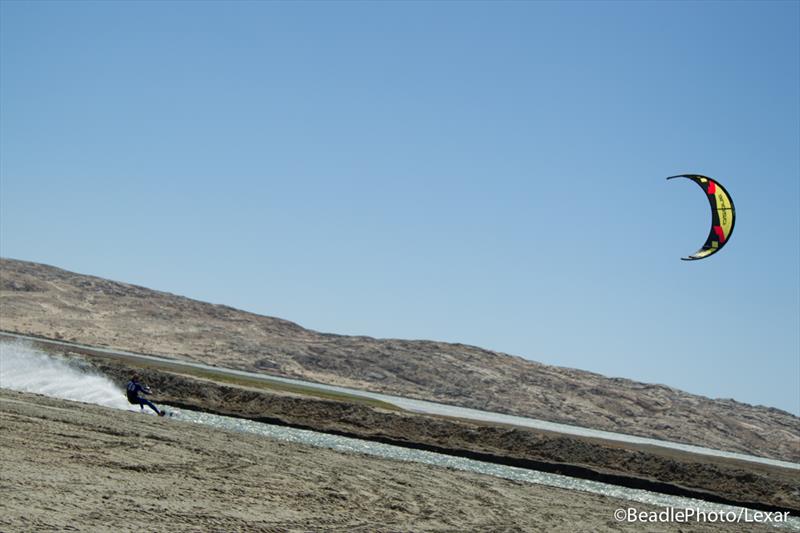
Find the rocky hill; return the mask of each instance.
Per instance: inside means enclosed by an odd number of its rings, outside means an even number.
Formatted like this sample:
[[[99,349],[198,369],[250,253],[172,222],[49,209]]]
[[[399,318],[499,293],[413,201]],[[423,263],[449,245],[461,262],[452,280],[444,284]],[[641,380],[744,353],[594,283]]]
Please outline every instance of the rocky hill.
[[[267,317],[128,284],[73,273],[45,265],[0,258],[0,330],[114,348],[375,391],[589,427],[742,452],[791,461],[800,461],[800,418],[778,409],[743,404],[732,400],[713,400],[660,385],[650,385],[573,369],[550,366],[473,346],[427,341],[380,339],[319,333],[278,318]]]

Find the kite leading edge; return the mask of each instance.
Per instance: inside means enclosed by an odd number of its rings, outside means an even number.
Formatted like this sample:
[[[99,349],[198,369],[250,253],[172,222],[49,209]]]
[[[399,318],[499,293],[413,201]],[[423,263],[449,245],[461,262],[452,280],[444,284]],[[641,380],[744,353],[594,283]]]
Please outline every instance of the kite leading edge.
[[[702,175],[692,174],[669,176],[667,179],[680,178],[687,178],[698,184],[705,192],[710,203],[712,220],[709,235],[704,245],[696,253],[680,259],[687,260],[694,260],[706,258],[719,251],[729,240],[734,227],[735,217],[735,211],[732,198],[722,185],[714,179]]]

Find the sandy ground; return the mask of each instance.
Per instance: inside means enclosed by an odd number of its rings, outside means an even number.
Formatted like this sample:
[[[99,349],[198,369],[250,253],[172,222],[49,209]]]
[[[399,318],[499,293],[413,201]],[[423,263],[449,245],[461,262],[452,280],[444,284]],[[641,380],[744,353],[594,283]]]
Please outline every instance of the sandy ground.
[[[612,518],[615,508],[633,506],[640,510],[661,510],[601,496],[509,481],[492,477],[279,442],[256,436],[227,432],[175,421],[0,389],[0,531],[11,531],[423,531],[777,531],[768,526],[703,524],[620,524]]]

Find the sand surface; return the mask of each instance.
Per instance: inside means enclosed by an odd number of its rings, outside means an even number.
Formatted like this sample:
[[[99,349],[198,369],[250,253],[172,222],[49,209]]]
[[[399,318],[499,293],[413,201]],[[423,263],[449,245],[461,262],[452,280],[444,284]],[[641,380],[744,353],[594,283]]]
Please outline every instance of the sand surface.
[[[0,531],[15,531],[493,531],[777,531],[769,526],[721,524],[625,524],[614,521],[614,509],[632,506],[644,511],[661,509],[602,496],[504,480],[488,476],[338,452],[204,427],[176,421],[0,389]]]

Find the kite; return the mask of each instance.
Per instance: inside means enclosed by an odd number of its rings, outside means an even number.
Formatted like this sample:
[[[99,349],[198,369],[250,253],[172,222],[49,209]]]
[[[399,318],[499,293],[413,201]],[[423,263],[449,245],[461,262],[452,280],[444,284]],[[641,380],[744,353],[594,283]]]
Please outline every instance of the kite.
[[[713,179],[702,175],[692,174],[687,174],[668,177],[670,179],[683,177],[691,180],[698,184],[706,193],[710,203],[712,220],[709,235],[704,245],[696,253],[680,259],[684,260],[696,260],[708,257],[719,251],[729,240],[734,227],[735,213],[733,202],[730,195],[720,183]]]

